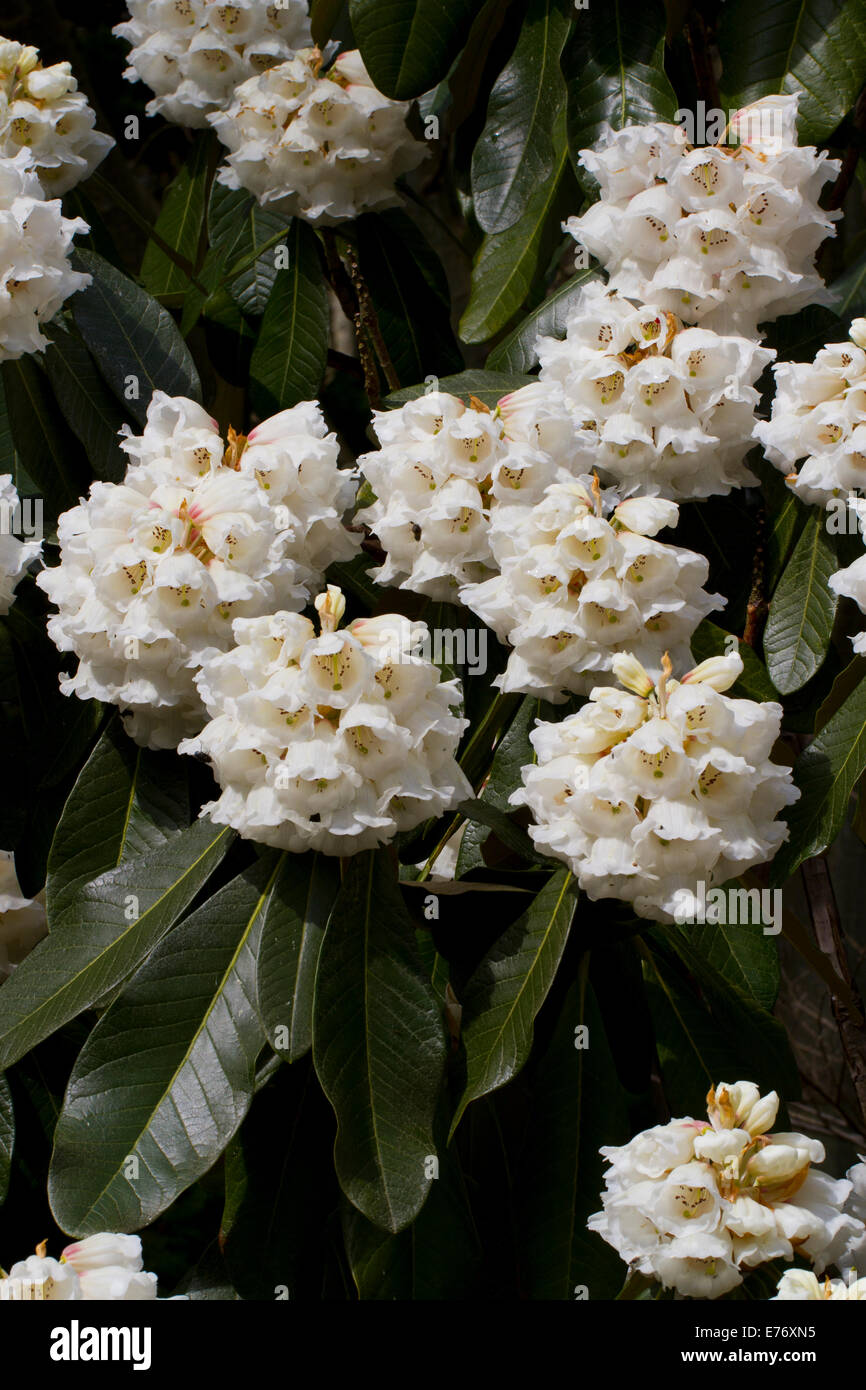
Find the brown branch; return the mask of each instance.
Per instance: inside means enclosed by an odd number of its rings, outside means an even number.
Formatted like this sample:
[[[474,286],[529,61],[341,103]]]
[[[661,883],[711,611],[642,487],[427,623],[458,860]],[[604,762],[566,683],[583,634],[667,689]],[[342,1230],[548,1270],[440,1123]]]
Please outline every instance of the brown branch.
[[[756,524],[755,547],[752,571],[752,583],[746,609],[746,619],[742,641],[753,648],[758,646],[769,609],[769,604],[766,593],[766,542],[767,518],[765,509],[762,504],[756,515]]]
[[[826,858],[822,855],[805,861],[801,871],[818,947],[831,963],[835,972],[843,980],[860,1012],[860,1020],[856,1022],[845,1002],[836,994],[831,994],[831,1004],[848,1069],[857,1099],[864,1134],[866,1134],[866,1024],[863,1020],[862,1002],[853,983],[836,902]]]
[[[694,70],[699,95],[705,102],[707,108],[720,108],[720,95],[710,50],[710,42],[705,18],[697,8],[693,8],[688,16],[685,31]]]
[[[362,323],[372,342],[386,379],[390,391],[399,390],[400,383],[381,330],[369,290],[360,268],[354,248],[349,245],[346,250],[346,259],[350,278],[358,299]]]
[[[372,408],[377,409],[381,404],[381,398],[378,369],[372,351],[362,312],[358,291],[347,271],[337,247],[336,237],[333,229],[324,228],[322,238],[329,280],[345,316],[353,324],[366,393]]]

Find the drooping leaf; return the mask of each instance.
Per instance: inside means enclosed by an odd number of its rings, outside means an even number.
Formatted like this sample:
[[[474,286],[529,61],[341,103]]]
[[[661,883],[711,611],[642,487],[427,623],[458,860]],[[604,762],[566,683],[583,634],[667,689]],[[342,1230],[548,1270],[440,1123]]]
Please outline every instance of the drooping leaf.
[[[768,671],[775,687],[781,694],[790,694],[802,688],[821,666],[827,654],[838,600],[827,584],[837,567],[835,552],[827,532],[825,513],[814,507],[809,516],[791,557],[772,598],[764,634],[764,648]]]
[[[402,100],[412,99],[433,88],[447,73],[467,34],[476,10],[475,0],[350,0],[349,13],[353,32],[366,67],[377,88],[387,96]]]
[[[547,718],[546,712],[551,707],[535,696],[526,696],[506,732],[497,746],[486,782],[479,799],[505,814],[509,809],[509,796],[521,783],[522,768],[534,762],[534,751],[529,741],[529,735],[537,720]],[[491,829],[480,820],[470,820],[463,833],[458,854],[457,876],[473,868],[483,866],[485,861],[481,849],[488,837]]]
[[[195,269],[197,262],[205,214],[211,137],[198,135],[187,160],[170,184],[163,198],[161,209],[154,228],[161,240]],[[151,239],[146,247],[141,267],[141,279],[146,289],[155,297],[183,293],[190,288],[190,277]]]
[[[303,856],[287,855],[278,874],[260,941],[257,971],[257,1002],[264,1030],[272,1047],[288,1062],[294,1062],[310,1048],[312,1041],[313,1003],[315,976],[326,925],[340,887],[340,876],[334,860],[321,855],[311,854]]]
[[[260,415],[267,416],[317,396],[326,369],[329,335],[329,314],[328,293],[319,258],[317,236],[302,219],[294,219],[286,234],[289,257],[289,266],[276,272],[250,364],[251,394],[254,407]]]
[[[105,1230],[134,1230],[150,1223],[217,1160],[246,1114],[253,1096],[256,1059],[264,1040],[254,1003],[256,948],[276,874],[277,856],[270,853],[215,894],[163,940],[97,1024],[74,1065],[56,1129],[48,1192],[56,1219],[66,1231],[82,1236]]]
[[[505,232],[519,220],[539,186],[545,183],[554,171],[557,155],[553,137],[556,118],[565,102],[566,89],[559,62],[574,14],[573,0],[529,0],[514,52],[494,84],[488,103],[486,122],[472,155],[471,180],[474,213],[484,233]]]
[[[55,918],[47,938],[39,943],[0,990],[0,1069],[6,1067],[128,977],[193,900],[228,849],[233,832],[200,820],[156,849],[98,877],[73,896],[69,920]]]
[[[337,1116],[338,1131],[334,1154],[338,1180],[347,1197],[373,1223],[393,1233],[414,1221],[430,1190],[425,1168],[426,1157],[435,1154],[433,1120],[441,1088],[446,1049],[445,1031],[436,996],[418,956],[414,932],[395,881],[387,851],[359,854],[347,861],[342,887],[324,937],[316,979],[313,1043],[316,1071]]]
[[[553,981],[565,946],[577,899],[576,883],[564,868],[555,873],[522,916],[499,939],[470,977],[462,994],[462,1037],[466,1055],[466,1082],[452,1121],[451,1134],[455,1131],[469,1103],[507,1083],[522,1067],[531,1049],[534,1021]]]
[[[801,792],[801,798],[787,812],[789,839],[778,852],[771,867],[771,879],[774,885],[781,885],[792,875],[803,861],[823,852],[838,834],[845,820],[852,791],[866,767],[866,681],[862,681],[798,758],[794,768],[794,779]]]
[[[614,1298],[624,1280],[622,1262],[614,1250],[585,1227],[589,1216],[599,1209],[605,1167],[599,1147],[625,1142],[629,1136],[623,1090],[617,1078],[602,1018],[584,970],[567,994],[552,1041],[540,1060],[534,1079],[531,1113],[527,1124],[528,1144],[522,1156],[515,1186],[517,1245],[525,1296],[537,1300],[573,1300],[583,1288],[590,1300]]]
[[[228,295],[240,311],[257,317],[264,313],[279,272],[275,248],[287,244],[292,222],[286,215],[260,205],[254,197],[243,190],[230,190],[216,181],[212,188],[208,211],[208,226],[210,243],[221,279],[225,277]]]
[[[172,396],[183,396],[201,401],[201,386],[193,359],[171,315],[144,289],[95,253],[79,249],[74,258],[77,267],[91,274],[93,283],[72,297],[71,304],[75,323],[106,381],[118,398],[139,423],[144,423],[148,404],[154,391],[161,390]]]
[[[673,120],[677,106],[676,96],[664,69],[665,11],[661,0],[650,0],[637,6],[626,0],[611,0],[606,5],[591,4],[577,13],[572,38],[565,49],[562,66],[568,86],[568,142],[576,170],[580,150],[595,145],[607,124],[617,131],[628,125]]]
[[[568,319],[585,285],[598,276],[598,271],[589,269],[577,273],[523,320],[509,335],[492,350],[487,359],[487,367],[496,371],[530,373],[538,364],[536,341],[541,336],[564,338]]]
[[[820,143],[831,133],[854,102],[866,76],[866,22],[859,0],[767,0],[758,6],[745,0],[731,0],[722,7],[718,41],[722,65],[723,105],[731,110],[773,93],[794,93],[800,96],[798,125],[801,143]]]

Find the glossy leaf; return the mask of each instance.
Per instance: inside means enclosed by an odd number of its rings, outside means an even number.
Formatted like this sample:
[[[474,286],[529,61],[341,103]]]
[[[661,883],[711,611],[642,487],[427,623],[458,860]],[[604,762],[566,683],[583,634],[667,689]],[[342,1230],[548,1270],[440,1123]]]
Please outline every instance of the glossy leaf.
[[[790,694],[802,688],[821,666],[827,654],[838,600],[827,584],[837,567],[836,555],[826,528],[826,516],[822,510],[813,508],[772,598],[764,634],[764,650],[769,674],[777,690],[783,694]]]
[[[94,252],[79,250],[74,256],[75,265],[93,275],[92,283],[70,300],[76,325],[108,384],[122,403],[140,423],[144,423],[148,404],[154,390],[201,400],[201,386],[192,357],[171,315],[146,291]]]
[[[55,1217],[64,1230],[82,1236],[105,1230],[134,1230],[151,1222],[216,1161],[244,1118],[253,1097],[256,1059],[264,1040],[254,1003],[256,944],[273,888],[278,859],[271,853],[220,890],[163,940],[98,1023],[75,1062],[57,1127],[48,1190]]]
[[[120,430],[126,420],[125,414],[102,378],[90,353],[80,336],[53,323],[49,329],[50,345],[44,353],[44,365],[60,410],[86,452],[91,468],[98,479],[114,482],[121,481],[130,462],[120,447]]]
[[[194,268],[197,264],[206,208],[210,140],[205,134],[197,134],[193,148],[187,160],[166,190],[155,229],[162,241]],[[146,289],[155,296],[182,294],[190,288],[190,278],[179,265],[169,257],[152,239],[146,247],[141,267],[141,279]]]
[[[316,970],[326,926],[340,887],[340,876],[336,861],[323,855],[309,854],[304,856],[286,855],[277,877],[259,947],[257,974],[257,999],[259,1012],[268,1041],[285,1061],[294,1062],[310,1049],[312,1041],[313,1001]]]
[[[596,270],[584,270],[574,275],[525,319],[500,343],[492,350],[487,359],[487,368],[498,371],[526,373],[532,372],[539,364],[535,345],[539,336],[547,336],[561,339],[565,337],[568,320],[586,283],[599,277]]]
[[[387,851],[359,854],[346,862],[342,888],[327,929],[319,960],[314,1009],[314,1057],[317,1074],[337,1116],[338,1131],[334,1154],[338,1180],[347,1197],[371,1222],[395,1233],[415,1219],[429,1193],[431,1179],[426,1176],[425,1159],[435,1152],[433,1121],[442,1083],[446,1049],[445,1030],[436,997],[418,954],[412,925],[406,913]]]
[[[469,1103],[507,1083],[527,1060],[532,1042],[534,1020],[550,989],[562,956],[575,909],[578,889],[570,874],[563,868],[555,874],[516,923],[506,930],[473,973],[461,995],[462,1015],[462,1038],[466,1055],[466,1082],[452,1121],[451,1134],[455,1131]]]
[[[435,86],[447,73],[467,34],[476,10],[475,0],[350,0],[349,13],[355,39],[365,64],[377,88],[387,96],[403,100],[417,97]]]
[[[329,314],[328,293],[319,258],[316,234],[300,219],[294,219],[287,233],[286,242],[289,252],[289,266],[277,272],[264,314],[250,366],[252,398],[259,415],[267,416],[317,396],[326,367],[329,335]]]

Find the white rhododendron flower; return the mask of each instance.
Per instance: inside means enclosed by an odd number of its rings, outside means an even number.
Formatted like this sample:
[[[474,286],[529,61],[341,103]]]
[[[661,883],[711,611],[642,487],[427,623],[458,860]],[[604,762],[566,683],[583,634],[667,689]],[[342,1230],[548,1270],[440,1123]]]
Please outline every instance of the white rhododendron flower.
[[[18,493],[13,483],[11,474],[2,474],[0,478],[0,614],[7,614],[13,602],[16,587],[31,562],[41,555],[42,543],[37,539],[19,539],[14,533],[20,520],[18,515],[19,503]]]
[[[770,420],[759,423],[755,432],[771,462],[786,474],[789,486],[804,502],[825,505],[835,495],[866,489],[866,322],[863,318],[852,323],[849,341],[825,345],[811,363],[786,362],[774,366],[775,389]]]
[[[126,435],[121,444],[131,460],[123,483],[94,482],[88,500],[60,516],[61,564],[40,574],[38,582],[59,610],[47,627],[57,647],[80,657],[77,672],[60,680],[63,692],[117,704],[126,714],[128,732],[139,742],[152,747],[172,747],[201,728],[206,718],[192,678],[205,659],[231,645],[232,618],[305,607],[330,562],[351,558],[358,547],[340,521],[354,494],[353,475],[337,468],[338,446],[315,403],[304,403],[263,422],[246,437],[230,433],[227,448],[216,422],[195,402],[154,392],[142,436]]]
[[[792,1259],[795,1253],[807,1257],[821,1274],[841,1233],[854,1234],[863,1225],[838,1210],[851,1188],[847,1181],[837,1181],[811,1167],[825,1158],[822,1144],[799,1133],[770,1133],[779,1105],[775,1091],[763,1097],[752,1082],[716,1085],[708,1094],[708,1119],[681,1118],[638,1134],[627,1145],[600,1150],[608,1162],[602,1211],[589,1218],[588,1226],[614,1247],[632,1269],[688,1297],[716,1298],[740,1284],[747,1270],[772,1259]]]
[[[136,1235],[99,1233],[67,1246],[63,1251],[59,1261],[46,1256],[44,1244],[37,1248],[37,1253],[12,1266],[8,1277],[0,1279],[0,1300],[31,1300],[130,1301],[155,1300],[157,1296],[157,1275],[143,1270],[141,1239]]]
[[[359,619],[338,630],[346,602],[333,585],[315,600],[321,623],[320,636],[306,617],[286,612],[234,622],[235,648],[205,662],[196,682],[211,718],[198,738],[182,743],[179,751],[209,756],[222,791],[220,798],[203,809],[215,823],[233,826],[244,837],[298,853],[312,848],[333,855],[347,855],[388,842],[396,833],[438,816],[473,793],[454,756],[467,721],[453,712],[461,697],[457,681],[440,682],[438,667],[414,651],[427,637],[427,628],[398,615]]]
[[[557,386],[573,419],[575,464],[580,472],[598,468],[612,480],[676,499],[717,495],[756,481],[743,462],[752,444],[759,396],[754,384],[774,353],[746,337],[720,334],[703,327],[684,327],[679,318],[658,304],[635,304],[596,280],[585,285],[568,317],[565,340],[541,337],[536,345],[541,365],[541,383]]]
[[[23,896],[18,883],[12,851],[0,851],[0,982],[7,978],[15,968],[47,933],[47,923],[42,893],[33,899]]]
[[[468,406],[458,397],[439,391],[430,392],[394,410],[375,411],[373,427],[381,448],[358,459],[358,465],[376,495],[376,501],[358,513],[357,519],[368,524],[386,552],[386,562],[371,574],[381,584],[392,584],[442,600],[456,599],[459,586],[480,581],[492,573],[496,565],[490,543],[490,519],[492,506],[528,508],[542,497],[548,484],[573,476],[569,465],[574,453],[574,429],[560,394],[536,382],[503,399],[493,413],[474,396]]]
[[[357,51],[342,53],[325,73],[320,72],[322,56],[318,49],[308,49],[240,85],[229,108],[209,118],[230,154],[217,179],[231,189],[246,188],[263,204],[321,225],[330,225],[396,202],[395,179],[420,165],[428,150],[411,133],[406,125],[409,103],[392,100],[377,92]]]
[[[41,66],[38,50],[0,37],[0,155],[14,158],[23,148],[49,197],[60,196],[89,175],[102,160],[115,142],[111,137],[95,130],[95,115],[72,73],[69,62],[61,62],[46,68]]]
[[[613,672],[627,689],[596,688],[581,709],[558,724],[539,722],[530,737],[538,761],[523,769],[523,786],[511,794],[511,804],[528,806],[535,820],[529,831],[538,849],[567,863],[590,899],[618,898],[632,903],[638,915],[661,921],[687,920],[699,885],[721,884],[773,856],[789,832],[776,815],[800,796],[789,769],[771,762],[770,752],[780,732],[781,706],[724,695],[743,669],[739,655],[709,659],[678,681],[662,678],[656,684],[634,657],[620,653],[612,658]],[[670,676],[670,662],[663,660],[663,671]]]
[[[866,552],[858,557],[848,566],[838,570],[830,576],[827,582],[830,589],[838,595],[852,599],[866,615]],[[848,496],[847,505],[851,513],[857,517],[857,524],[862,539],[866,534],[866,499]],[[857,654],[866,654],[866,630],[852,637],[852,647]]]
[[[848,1281],[826,1277],[820,1281],[813,1272],[800,1269],[794,1269],[784,1273],[778,1283],[777,1290],[772,1301],[827,1301],[866,1300],[866,1279]]]
[[[179,125],[206,127],[208,114],[230,103],[237,86],[256,74],[291,57],[294,51],[311,42],[308,11],[305,0],[281,0],[280,4],[259,0],[138,0],[126,0],[131,17],[112,31],[132,45],[124,75],[132,82],[143,81],[155,94],[145,107],[149,115],[160,114]]]
[[[611,671],[614,654],[628,649],[647,667],[659,669],[664,651],[670,650],[678,667],[691,664],[690,638],[703,616],[724,604],[724,598],[704,592],[709,565],[702,555],[651,539],[660,529],[677,524],[678,508],[674,502],[642,497],[621,501],[605,519],[600,491],[594,483],[594,497],[577,481],[550,485],[541,500],[516,524],[510,507],[493,508],[490,530],[490,546],[501,573],[481,583],[460,589],[460,599],[513,648],[506,671],[493,682],[506,692],[536,693],[557,702],[568,692],[586,693]]]
[[[51,320],[69,296],[90,283],[90,275],[71,270],[69,260],[73,237],[90,229],[82,219],[63,217],[59,199],[46,200],[41,183],[31,167],[28,151],[22,150],[12,158],[0,155],[0,361],[18,358],[26,353],[41,351],[48,344],[40,326]]]
[[[728,144],[692,148],[680,126],[660,122],[607,131],[599,148],[580,151],[580,161],[600,186],[601,198],[582,215],[570,218],[566,229],[608,270],[611,286],[627,295],[668,308],[685,321],[756,337],[758,323],[794,312],[811,303],[830,303],[829,295],[814,267],[815,253],[840,214],[824,211],[817,202],[823,185],[839,171],[841,164],[813,147],[797,147],[797,95],[768,97],[743,109],[732,119]]]

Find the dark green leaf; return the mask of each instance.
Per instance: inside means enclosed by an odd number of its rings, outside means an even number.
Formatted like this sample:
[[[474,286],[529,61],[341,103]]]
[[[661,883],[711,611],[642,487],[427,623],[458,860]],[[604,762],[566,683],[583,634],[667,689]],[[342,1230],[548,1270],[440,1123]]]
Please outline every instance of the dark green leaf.
[[[463,1009],[462,1037],[466,1053],[466,1083],[450,1129],[453,1134],[468,1104],[505,1084],[520,1070],[528,1057],[532,1042],[534,1020],[550,989],[565,947],[577,899],[576,883],[564,868],[555,873],[524,914],[499,939],[469,978],[460,1000]]]
[[[8,1188],[15,1134],[15,1124],[12,1097],[8,1084],[4,1076],[0,1073],[0,1205],[5,1199]]]
[[[838,834],[845,820],[851,794],[866,765],[866,681],[862,681],[799,757],[794,768],[794,778],[802,797],[788,812],[789,838],[776,855],[771,871],[773,884],[783,884],[804,860],[822,853]]]
[[[854,102],[866,76],[866,18],[859,0],[765,0],[759,5],[746,0],[728,0],[721,11],[719,46],[723,67],[723,106],[732,110],[769,94],[799,93],[799,132],[802,143],[820,143],[833,131]]]
[[[264,313],[279,273],[277,266],[276,247],[288,244],[292,221],[284,214],[261,206],[253,197],[242,190],[232,191],[215,181],[212,189],[208,213],[208,223],[211,246],[217,256],[220,273],[228,277],[227,291],[236,305],[243,313],[258,316]],[[295,262],[290,255],[290,267]],[[308,238],[312,235],[307,227]]]
[[[598,277],[598,271],[589,269],[580,272],[571,278],[526,318],[500,343],[492,350],[487,359],[487,368],[507,372],[530,373],[538,366],[536,343],[539,336],[564,338],[569,317],[585,284]]]
[[[270,853],[223,888],[166,937],[96,1025],[73,1068],[57,1127],[48,1192],[55,1217],[62,1228],[81,1237],[103,1230],[130,1231],[150,1223],[215,1162],[247,1113],[253,1094],[256,1060],[264,1040],[254,1004],[256,944],[272,891],[278,860]]]
[[[300,219],[295,219],[287,232],[286,241],[289,251],[289,266],[276,273],[250,365],[252,403],[260,415],[266,416],[317,396],[326,367],[329,336],[329,314],[328,293],[319,258],[316,234]]]
[[[476,10],[475,0],[350,0],[349,13],[354,36],[364,62],[377,88],[387,96],[403,100],[417,97],[432,88],[446,75],[468,32]]]
[[[837,567],[835,552],[827,532],[825,513],[821,509],[813,508],[775,591],[770,606],[763,642],[768,671],[776,690],[787,695],[801,689],[823,664],[827,654],[838,600],[827,584]]]
[[[265,1032],[272,1047],[288,1062],[294,1062],[308,1050],[312,1042],[313,999],[316,970],[326,925],[340,887],[340,876],[335,860],[316,854],[285,856],[274,889],[260,943],[257,973],[258,1007]]]
[[[326,932],[319,961],[314,1008],[314,1057],[318,1076],[338,1118],[335,1165],[341,1187],[351,1202],[373,1223],[395,1233],[414,1220],[429,1193],[431,1181],[426,1175],[426,1159],[435,1153],[433,1120],[441,1088],[446,1050],[445,1029],[434,992],[420,962],[411,923],[405,909],[387,851],[359,854],[346,862],[342,888]]]
[[[101,480],[120,482],[124,476],[129,460],[120,447],[120,430],[125,421],[125,416],[112,393],[107,387],[87,347],[79,336],[53,323],[47,331],[51,341],[44,355],[44,364],[58,404],[67,422],[85,449],[92,471]]]
[[[100,876],[74,895],[67,920],[62,915],[50,924],[50,933],[21,964],[0,990],[0,1070],[7,1066],[122,982],[140,963],[193,900],[228,849],[233,832],[201,820],[160,847]]]
[[[529,1138],[517,1177],[515,1197],[518,1250],[525,1296],[535,1300],[573,1300],[579,1288],[586,1288],[589,1299],[614,1298],[623,1282],[623,1266],[613,1249],[585,1228],[589,1216],[599,1209],[605,1164],[599,1152],[600,1146],[623,1143],[630,1137],[622,1088],[617,1077],[598,1006],[583,971],[567,994],[551,1044],[540,1060],[534,1078],[532,1106],[527,1128]]]
[[[90,469],[79,442],[70,431],[54,398],[45,375],[30,355],[19,359],[3,362],[1,372],[11,434],[15,449],[28,475],[45,500],[46,508],[52,521],[61,512],[78,503],[80,496],[86,492],[90,476]]]
[[[201,401],[201,387],[193,359],[171,315],[146,291],[92,251],[79,250],[74,258],[78,268],[89,272],[93,278],[91,285],[74,296],[71,302],[75,323],[108,384],[118,398],[140,423],[144,422],[149,401],[155,389]]]
[[[505,814],[509,808],[509,796],[521,783],[522,768],[535,762],[534,751],[529,741],[529,735],[538,719],[546,718],[551,707],[537,697],[526,696],[509,727],[497,745],[489,773],[479,799]],[[490,832],[490,827],[480,820],[469,820],[461,839],[457,868],[458,876],[476,867],[482,867],[485,861],[481,849]]]
[[[504,232],[519,220],[537,189],[549,179],[555,168],[557,154],[553,137],[556,118],[565,103],[566,89],[559,62],[574,14],[573,0],[530,0],[514,52],[494,84],[488,103],[486,123],[473,152],[471,175],[474,214],[484,233]]]
[[[607,4],[591,4],[577,14],[572,38],[563,54],[563,69],[568,86],[568,141],[576,168],[580,150],[595,145],[607,124],[617,131],[628,125],[673,120],[678,102],[664,70],[665,10],[661,0],[649,0],[636,6],[627,0],[612,0]]]
[[[155,229],[162,241],[192,266],[196,267],[205,214],[210,143],[212,137],[202,134],[197,136],[190,156],[166,190]],[[141,267],[141,279],[146,289],[155,296],[183,293],[191,287],[189,277],[152,239],[147,245]]]

